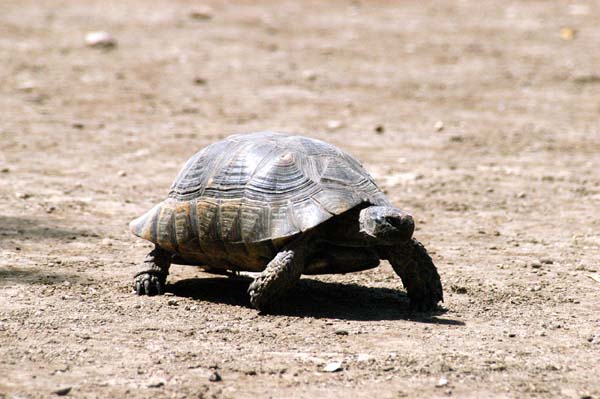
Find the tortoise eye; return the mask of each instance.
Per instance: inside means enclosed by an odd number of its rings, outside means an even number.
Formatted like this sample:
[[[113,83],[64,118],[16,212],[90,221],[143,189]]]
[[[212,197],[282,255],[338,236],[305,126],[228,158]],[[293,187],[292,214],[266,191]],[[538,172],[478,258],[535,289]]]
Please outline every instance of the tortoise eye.
[[[402,226],[402,222],[400,219],[393,217],[391,217],[386,220],[390,225],[391,225],[397,228],[399,228]]]

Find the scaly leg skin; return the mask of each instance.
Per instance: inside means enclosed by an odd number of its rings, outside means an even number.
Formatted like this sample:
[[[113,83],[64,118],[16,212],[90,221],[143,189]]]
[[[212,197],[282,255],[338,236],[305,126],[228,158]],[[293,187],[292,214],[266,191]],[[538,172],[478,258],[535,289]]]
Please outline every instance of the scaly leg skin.
[[[164,293],[169,267],[170,267],[172,254],[164,250],[157,246],[147,255],[135,276],[133,285],[135,290],[138,295],[146,295],[150,296],[155,295],[161,295]]]
[[[299,280],[305,265],[304,258],[305,249],[301,241],[298,245],[291,246],[277,254],[273,260],[267,265],[265,269],[250,285],[248,289],[251,304],[260,311],[267,312],[278,307],[278,300],[284,296]]]
[[[428,311],[435,310],[439,301],[443,301],[443,292],[439,274],[431,258],[422,244],[414,238],[404,245],[399,245],[392,247],[385,247],[381,248],[383,257],[389,261],[395,271],[400,277],[406,289],[410,302],[411,309],[418,311]]]

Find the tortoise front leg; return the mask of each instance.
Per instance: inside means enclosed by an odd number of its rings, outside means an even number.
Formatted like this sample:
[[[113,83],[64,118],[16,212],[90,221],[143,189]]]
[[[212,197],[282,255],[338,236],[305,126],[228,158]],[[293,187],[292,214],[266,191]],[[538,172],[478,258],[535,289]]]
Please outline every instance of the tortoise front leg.
[[[381,256],[389,261],[394,270],[400,277],[407,291],[411,308],[421,311],[435,310],[438,302],[443,300],[443,292],[439,274],[431,258],[422,244],[414,238],[408,242],[393,246],[380,247]]]
[[[147,255],[134,277],[134,289],[138,295],[163,295],[165,288],[166,280],[171,262],[172,254],[164,250],[157,245],[156,245],[154,249]]]
[[[250,285],[248,289],[251,304],[260,311],[268,311],[277,307],[278,302],[298,281],[305,267],[306,240],[299,240],[292,244],[287,246],[275,256],[275,258],[268,263],[265,269]]]

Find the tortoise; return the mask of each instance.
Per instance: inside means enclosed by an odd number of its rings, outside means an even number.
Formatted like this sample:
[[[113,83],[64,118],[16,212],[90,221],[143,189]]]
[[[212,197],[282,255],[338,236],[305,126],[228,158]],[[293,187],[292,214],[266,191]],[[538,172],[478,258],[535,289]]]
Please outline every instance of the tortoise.
[[[284,296],[302,275],[355,272],[377,267],[382,259],[387,260],[403,282],[412,308],[432,311],[443,298],[442,286],[435,266],[423,245],[413,237],[414,221],[408,213],[393,206],[359,162],[335,146],[313,138],[266,131],[234,135],[206,147],[191,157],[183,167],[171,187],[167,199],[130,223],[132,233],[155,244],[134,277],[134,289],[138,295],[163,294],[170,263],[200,266],[207,272],[233,274],[241,271],[260,272],[248,288],[251,305],[262,311],[268,311],[285,303]]]

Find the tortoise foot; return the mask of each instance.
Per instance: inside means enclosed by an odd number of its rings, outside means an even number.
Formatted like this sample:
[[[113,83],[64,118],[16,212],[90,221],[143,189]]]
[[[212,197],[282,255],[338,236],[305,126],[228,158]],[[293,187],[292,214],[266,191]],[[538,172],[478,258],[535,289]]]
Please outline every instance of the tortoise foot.
[[[160,295],[164,294],[166,283],[166,275],[159,273],[146,272],[137,275],[134,279],[133,285],[137,295],[148,295],[146,296]]]
[[[248,289],[251,304],[260,311],[265,313],[274,312],[282,306],[281,300],[298,281],[302,272],[303,266],[303,250],[295,248],[282,251],[268,264],[266,268],[250,285]]]
[[[133,282],[133,287],[137,295],[161,295],[165,292],[166,281],[171,261],[172,254],[164,250],[157,245],[146,257],[138,269]]]
[[[433,311],[438,309],[438,302],[443,302],[443,292],[441,280],[436,268],[431,258],[422,244],[415,239],[404,245],[398,245],[394,247],[383,248],[384,256],[388,259],[394,270],[401,278],[407,292],[408,297],[410,301],[410,309],[414,311]]]
[[[441,309],[438,304],[438,299],[424,299],[418,300],[410,299],[409,306],[409,310],[413,312],[433,312]]]

